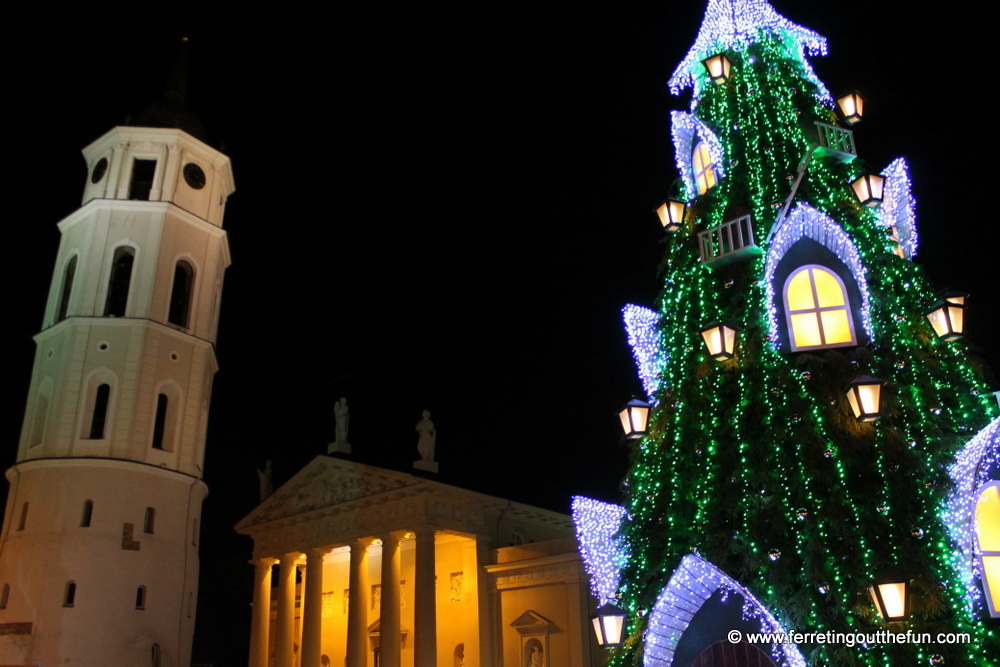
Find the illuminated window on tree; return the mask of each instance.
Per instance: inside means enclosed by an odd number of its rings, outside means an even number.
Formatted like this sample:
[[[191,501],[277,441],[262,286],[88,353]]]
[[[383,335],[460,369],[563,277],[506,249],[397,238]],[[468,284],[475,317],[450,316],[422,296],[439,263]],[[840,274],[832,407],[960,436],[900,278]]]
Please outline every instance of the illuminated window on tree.
[[[704,142],[700,142],[694,147],[693,158],[693,165],[695,178],[697,185],[699,194],[703,194],[716,185],[717,182],[708,145]]]
[[[1000,481],[993,481],[983,487],[976,505],[976,531],[981,558],[983,584],[988,600],[992,617],[1000,617]]]
[[[851,313],[846,290],[842,281],[834,272],[817,265],[807,265],[793,272],[786,281],[783,291],[787,324],[791,346],[794,351],[854,345],[856,341]]]

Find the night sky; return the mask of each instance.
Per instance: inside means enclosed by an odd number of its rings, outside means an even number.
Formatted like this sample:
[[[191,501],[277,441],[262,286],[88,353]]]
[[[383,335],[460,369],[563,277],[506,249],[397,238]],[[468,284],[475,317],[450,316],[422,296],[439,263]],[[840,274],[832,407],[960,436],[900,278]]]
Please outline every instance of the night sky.
[[[668,112],[689,107],[690,92],[674,98],[664,85],[696,34],[705,3],[621,0],[603,5],[574,3],[330,8],[321,13],[226,15],[194,12],[166,21],[160,16],[51,26],[41,14],[18,44],[6,43],[8,114],[9,228],[0,275],[9,288],[3,343],[9,357],[7,406],[0,411],[1,462],[13,464],[38,331],[59,241],[56,223],[79,206],[87,170],[79,149],[160,97],[181,35],[192,45],[191,106],[208,127],[209,143],[231,156],[237,189],[225,213],[234,264],[226,275],[205,473],[211,492],[203,510],[202,588],[194,659],[225,666],[245,664],[251,592],[250,542],[231,528],[257,504],[257,468],[272,458],[278,486],[325,449],[334,436],[333,402],[348,397],[355,460],[407,472],[417,458],[415,425],[427,408],[438,429],[440,481],[566,513],[573,493],[614,501],[628,462],[615,411],[640,389],[619,312],[625,303],[655,304],[662,234],[652,210],[676,179]],[[779,13],[828,37],[830,54],[811,61],[834,95],[856,87],[867,97],[866,119],[854,129],[860,155],[877,171],[902,154],[909,162],[917,204],[918,258],[935,285],[970,291],[969,336],[998,367],[996,251],[1000,237],[991,198],[996,187],[993,28],[955,2],[931,13],[902,2],[839,3],[774,1]]]

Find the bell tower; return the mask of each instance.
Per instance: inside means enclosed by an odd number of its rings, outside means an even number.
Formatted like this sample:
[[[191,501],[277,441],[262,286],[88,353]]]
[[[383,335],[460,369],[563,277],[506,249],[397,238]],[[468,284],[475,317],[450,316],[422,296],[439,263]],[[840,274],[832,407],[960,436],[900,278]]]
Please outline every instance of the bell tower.
[[[217,366],[214,352],[224,271],[231,261],[222,224],[226,201],[235,189],[229,159],[191,134],[201,125],[189,124],[182,98],[174,87],[139,120],[143,127],[117,126],[82,150],[89,168],[81,207],[58,224],[61,239],[37,347],[16,463],[5,472],[11,485],[0,540],[0,664],[89,666],[128,665],[180,666],[189,664],[197,603],[199,520],[207,490],[202,474],[211,389]]]

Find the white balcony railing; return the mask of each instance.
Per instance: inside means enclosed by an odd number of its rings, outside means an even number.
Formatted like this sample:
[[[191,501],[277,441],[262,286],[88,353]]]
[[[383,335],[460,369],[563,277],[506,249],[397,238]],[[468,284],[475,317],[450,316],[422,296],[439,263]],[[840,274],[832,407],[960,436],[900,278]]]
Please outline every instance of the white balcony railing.
[[[702,262],[709,265],[718,266],[762,254],[762,250],[756,245],[750,215],[745,216],[726,222],[716,227],[703,231],[698,234],[699,245]]]

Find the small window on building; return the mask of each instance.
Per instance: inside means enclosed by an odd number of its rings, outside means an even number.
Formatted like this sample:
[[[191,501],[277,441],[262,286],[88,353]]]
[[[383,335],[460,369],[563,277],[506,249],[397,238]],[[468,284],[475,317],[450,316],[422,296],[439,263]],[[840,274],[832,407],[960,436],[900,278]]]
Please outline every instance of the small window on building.
[[[149,200],[155,174],[157,162],[155,159],[134,159],[129,195],[129,200]]]
[[[4,584],[2,591],[0,594],[0,609],[5,609],[7,608],[10,590],[9,584]]]
[[[155,509],[151,507],[147,507],[145,512],[143,528],[145,534],[153,534],[155,526],[154,524],[155,520]]]
[[[198,518],[194,518],[192,526],[192,545],[198,546],[199,529]]]
[[[155,449],[164,450],[164,439],[167,420],[167,413],[169,404],[168,395],[161,393],[157,399],[157,407],[154,422],[152,446]]]
[[[75,604],[75,598],[77,587],[74,581],[68,581],[65,588],[63,607],[73,607]]]
[[[975,526],[981,561],[982,580],[992,618],[1000,618],[1000,481],[992,481],[982,488],[976,507]]]
[[[35,446],[41,444],[44,437],[45,427],[48,416],[50,399],[52,391],[52,383],[47,379],[43,384],[37,395],[31,433],[30,446]]]
[[[139,586],[137,590],[136,595],[135,607],[137,610],[141,610],[145,609],[146,590],[145,586]]]
[[[716,185],[717,182],[709,148],[707,142],[701,141],[695,147],[693,153],[693,166],[695,179],[699,194],[703,194]]]
[[[67,264],[64,274],[60,297],[58,313],[57,314],[57,322],[64,320],[68,314],[68,309],[73,287],[78,258],[75,254]]]
[[[111,317],[124,317],[126,313],[135,254],[134,248],[127,246],[120,246],[115,251],[113,258],[104,311],[104,316]]]
[[[93,508],[93,501],[88,499],[84,503],[80,523],[80,527],[90,527],[92,518]]]
[[[194,270],[188,262],[181,260],[176,263],[168,315],[168,322],[183,327],[188,327],[190,306],[194,276]]]
[[[28,512],[29,503],[25,501],[22,505],[20,517],[17,530],[20,531],[24,530],[26,525],[26,519]]]
[[[816,265],[808,265],[795,270],[786,281],[783,292],[789,337],[793,351],[847,346],[856,344],[852,315],[845,287],[840,278],[827,268]]]
[[[89,434],[89,439],[96,440],[104,439],[105,435],[105,430],[109,405],[111,387],[108,383],[103,383],[96,388]]]

